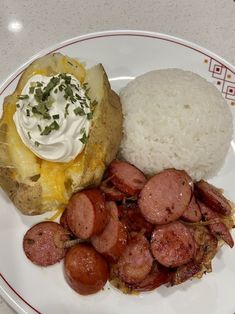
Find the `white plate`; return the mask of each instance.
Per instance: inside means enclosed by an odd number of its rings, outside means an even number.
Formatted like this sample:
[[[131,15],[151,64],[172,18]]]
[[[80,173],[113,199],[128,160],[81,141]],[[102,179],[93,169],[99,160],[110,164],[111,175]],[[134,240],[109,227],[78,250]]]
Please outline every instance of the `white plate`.
[[[1,254],[0,265],[0,291],[3,296],[18,313],[26,313],[60,314],[65,313],[94,314],[104,314],[131,313],[140,314],[147,313],[176,314],[196,314],[200,313],[231,314],[235,312],[234,286],[235,274],[235,251],[224,246],[213,261],[213,273],[206,275],[200,280],[194,280],[172,288],[162,287],[152,292],[134,296],[125,295],[113,288],[107,285],[103,291],[95,295],[83,297],[74,292],[65,282],[62,271],[62,263],[46,268],[40,268],[28,261],[22,250],[22,238],[27,229],[33,224],[42,220],[42,216],[30,217],[21,215],[1,190],[0,227],[0,250]],[[217,86],[227,100],[232,111],[235,122],[235,100],[235,70],[233,66],[214,54],[194,44],[166,35],[140,31],[111,31],[82,36],[67,41],[40,53],[20,68],[9,78],[3,84],[0,88],[0,103],[2,103],[5,96],[12,92],[23,69],[34,59],[40,56],[53,51],[58,51],[87,61],[88,66],[101,61],[107,72],[113,88],[118,91],[131,79],[138,75],[154,69],[175,67],[193,71],[204,77]],[[226,195],[235,201],[234,183],[235,179],[235,145],[233,141],[225,165],[219,174],[211,181],[225,190]]]

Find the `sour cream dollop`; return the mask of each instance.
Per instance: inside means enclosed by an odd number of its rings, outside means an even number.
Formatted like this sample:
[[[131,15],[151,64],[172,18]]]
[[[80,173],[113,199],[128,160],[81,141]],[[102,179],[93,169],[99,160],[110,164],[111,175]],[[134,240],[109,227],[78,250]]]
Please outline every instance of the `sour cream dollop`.
[[[83,149],[87,141],[92,117],[91,103],[87,93],[86,85],[82,85],[73,75],[63,73],[51,77],[36,75],[32,76],[24,87],[17,103],[17,108],[13,118],[19,135],[26,146],[36,155],[42,159],[55,162],[68,162],[74,159]]]

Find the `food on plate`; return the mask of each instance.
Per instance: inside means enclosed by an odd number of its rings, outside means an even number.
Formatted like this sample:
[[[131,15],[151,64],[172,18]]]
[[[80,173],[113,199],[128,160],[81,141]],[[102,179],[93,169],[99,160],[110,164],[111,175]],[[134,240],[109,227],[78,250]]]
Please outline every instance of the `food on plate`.
[[[215,211],[221,214],[225,215],[229,215],[231,212],[231,206],[228,200],[223,196],[219,190],[203,180],[201,180],[195,185],[197,194],[199,199]]]
[[[170,274],[168,269],[162,266],[154,261],[152,267],[151,271],[142,281],[128,286],[136,291],[144,292],[145,291],[151,291],[161,286],[161,285],[169,283],[170,278]]]
[[[22,176],[25,164],[18,166],[15,155],[8,149],[4,158],[9,158],[13,168],[1,168],[0,179],[15,203],[23,183],[28,204],[23,200],[21,210],[28,214],[39,213],[61,206],[66,208],[60,218],[60,223],[46,222],[34,226],[26,233],[23,243],[26,256],[34,263],[43,266],[50,265],[64,259],[64,276],[71,288],[81,295],[93,294],[103,289],[107,281],[125,293],[136,291],[150,291],[163,285],[178,285],[194,277],[201,278],[204,273],[212,272],[212,261],[223,242],[233,247],[234,243],[230,230],[234,227],[233,208],[220,190],[204,180],[217,173],[225,159],[233,133],[232,115],[225,101],[215,87],[194,73],[173,69],[153,71],[136,78],[123,89],[121,96],[124,113],[123,140],[118,154],[122,133],[122,109],[118,97],[111,89],[101,64],[89,70],[75,60],[57,54],[39,59],[26,70],[16,90],[20,97],[16,101],[16,92],[5,102],[2,126],[7,137],[4,141],[9,143],[8,138],[11,134],[11,145],[15,140],[23,156],[18,160],[24,160],[26,152],[30,159],[27,175]],[[35,68],[41,68],[46,61],[46,74],[34,73]],[[60,129],[60,110],[57,115],[54,109],[65,110]],[[53,118],[52,127],[47,126],[48,115]],[[66,62],[66,71],[61,69],[61,59]],[[33,122],[38,99],[36,117],[37,129]],[[12,191],[12,181],[18,187]],[[70,111],[74,105],[74,116]],[[28,196],[29,187],[33,192]],[[1,178],[7,173],[5,181]],[[44,118],[38,119],[39,113]],[[30,211],[29,202],[33,203]],[[35,191],[36,185],[40,192]],[[38,141],[42,136],[44,141]]]
[[[151,243],[151,250],[154,257],[161,265],[171,268],[178,267],[189,262],[193,259],[195,251],[195,242],[193,237],[188,227],[180,222],[175,221],[164,225],[156,226],[152,234]]]
[[[211,262],[217,252],[218,248],[218,241],[210,232],[207,228],[201,225],[194,225],[193,229],[190,229],[193,235],[196,245],[196,249],[195,254],[193,260],[185,264],[178,267],[171,273],[170,277],[170,281],[172,285],[178,285],[195,276],[199,278],[205,273],[208,272],[208,273],[212,271],[212,267]]]
[[[152,232],[154,228],[154,225],[147,221],[141,213],[141,212],[137,203],[133,202],[126,202],[123,204],[118,206],[119,215],[119,219],[125,226],[129,233],[131,232],[135,232],[144,234],[148,239],[151,237]]]
[[[122,161],[116,160],[114,160],[111,164],[109,168],[109,176],[112,183],[122,192],[130,196],[136,195],[140,192],[144,185],[146,181],[146,179],[143,173],[138,169],[134,166]]]
[[[91,245],[87,244],[78,244],[69,249],[64,260],[64,272],[66,280],[71,287],[77,292],[82,295],[86,295],[95,293],[102,289],[108,280],[109,274],[108,264],[105,260]]]
[[[61,214],[59,223],[68,231],[71,232],[72,235],[72,232],[69,227],[68,225],[67,216],[68,210],[69,209],[65,208],[62,214]]]
[[[117,206],[114,202],[106,202],[106,207],[109,213],[109,217],[108,222],[103,232],[91,238],[91,242],[95,249],[106,257],[106,259],[112,262],[116,261],[121,255],[126,247],[127,243],[128,234],[123,223],[119,221],[118,210]]]
[[[102,232],[107,224],[108,219],[108,215],[107,210],[105,206],[105,201],[103,193],[98,189],[89,189],[81,192],[78,192],[72,196],[67,206],[67,223],[69,227],[73,234],[79,238],[83,239],[87,239]]]
[[[152,268],[153,260],[150,250],[150,246],[148,241],[142,234],[137,234],[129,240],[127,245],[123,253],[120,257],[116,265],[117,269],[117,274],[119,278],[128,284],[135,284],[140,282],[145,279],[150,272]]]
[[[70,58],[59,53],[47,55],[36,60],[26,68],[21,77],[14,93],[6,98],[3,105],[3,113],[0,123],[0,184],[18,209],[23,213],[29,215],[40,214],[44,212],[54,210],[65,206],[73,193],[89,186],[95,186],[99,184],[106,168],[116,155],[118,150],[122,135],[122,110],[118,95],[112,91],[103,66],[99,64],[89,69],[75,59]]]
[[[192,189],[189,183],[187,174],[184,171],[172,169],[167,169],[157,174],[150,179],[148,181],[144,186],[140,194],[138,203],[141,211],[146,220],[154,224],[165,224],[175,220],[181,216],[187,208],[189,204],[192,194]]]
[[[120,94],[123,110],[124,120],[123,124],[124,134],[121,146],[121,157],[137,167],[147,175],[151,176],[167,168],[173,168],[186,171],[195,181],[211,177],[216,174],[224,162],[233,135],[232,115],[228,106],[221,94],[216,87],[195,73],[178,69],[163,69],[149,72],[138,77],[126,85]]]
[[[70,237],[66,229],[65,229],[59,224],[55,222],[42,222],[35,225],[28,230],[25,235],[23,241],[23,248],[25,253],[29,260],[36,264],[40,266],[47,266],[52,265],[58,262],[65,257],[66,249],[64,243],[70,240]]]
[[[221,221],[220,222],[220,217],[218,213],[214,211],[210,208],[208,207],[204,204],[200,202],[198,202],[199,206],[200,206],[200,210],[205,221],[211,222],[211,224],[208,224],[208,226],[211,232],[215,237],[217,236],[222,238],[231,248],[234,246],[234,242],[232,237],[226,225]]]
[[[173,169],[166,169],[147,179],[138,169],[124,161],[114,160],[108,168],[100,186],[75,193],[71,198],[60,220],[62,233],[66,238],[58,238],[58,224],[51,222],[41,223],[44,231],[41,242],[38,232],[39,224],[31,228],[26,234],[24,240],[30,238],[25,252],[31,261],[35,263],[35,255],[41,266],[47,266],[46,260],[57,262],[64,256],[64,274],[67,282],[78,293],[84,295],[96,293],[102,289],[107,281],[125,293],[131,293],[137,291],[151,291],[165,284],[170,285],[178,285],[194,277],[201,278],[204,274],[212,271],[212,261],[222,243],[226,243],[232,248],[234,244],[230,229],[234,226],[233,211],[229,201],[223,196],[222,192],[203,180],[203,187],[210,191],[209,196],[211,207],[203,201],[197,187],[202,188],[200,182],[194,182],[185,171]],[[126,194],[120,199],[110,202],[110,189],[114,188],[116,193],[122,192],[118,188],[125,186],[125,191],[130,191],[136,183],[133,179],[137,179],[138,184],[143,179],[138,180],[139,174],[145,181],[141,190],[135,188],[135,195]],[[215,210],[213,201],[214,191],[216,189],[216,199],[220,207],[219,211]],[[29,246],[33,238],[36,244],[33,249]],[[103,189],[107,182],[111,182],[108,190]],[[58,256],[56,251],[64,249],[63,254]],[[115,168],[115,176],[121,180],[112,180],[114,173]],[[125,168],[126,176],[122,175]]]
[[[176,271],[172,273],[171,279],[170,280],[172,285],[177,285],[184,282],[189,279],[191,278],[201,271],[201,265],[197,263],[194,262],[196,261],[190,261],[189,263],[181,265],[182,266],[178,267]]]
[[[110,180],[110,179],[103,181],[101,186],[100,187],[101,190],[105,193],[106,199],[106,200],[113,201],[121,201],[127,197],[127,194],[124,193],[119,190],[114,186]]]
[[[202,216],[198,203],[197,203],[195,198],[194,195],[193,195],[188,206],[181,216],[181,219],[185,221],[192,222],[199,222],[201,220]]]

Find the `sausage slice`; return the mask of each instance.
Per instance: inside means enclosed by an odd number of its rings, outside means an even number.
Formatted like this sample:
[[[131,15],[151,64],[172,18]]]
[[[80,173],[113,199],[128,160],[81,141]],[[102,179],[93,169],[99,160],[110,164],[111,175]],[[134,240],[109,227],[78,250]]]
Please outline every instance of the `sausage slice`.
[[[125,197],[126,199],[127,195],[119,190],[110,182],[102,182],[100,188],[105,194],[105,199],[108,201],[122,201]]]
[[[67,221],[67,213],[68,211],[66,207],[62,214],[60,218],[60,223],[64,228],[69,230],[69,227]]]
[[[87,239],[93,236],[102,232],[107,223],[108,219],[108,215],[105,206],[105,201],[103,193],[98,189],[91,189],[76,193],[73,195],[69,202],[67,206],[68,211],[67,214],[67,222],[69,227],[75,236],[82,239]]]
[[[211,209],[201,202],[199,202],[200,208],[203,216],[206,221],[213,221],[213,220],[217,221],[208,225],[208,227],[213,235],[221,238],[232,248],[234,245],[234,241],[228,229],[225,224],[221,221],[218,222],[220,216],[215,212]]]
[[[164,284],[168,283],[170,278],[170,274],[168,269],[160,265],[156,262],[154,262],[152,267],[151,271],[144,280],[140,282],[130,286],[130,287],[136,291],[144,292],[145,291],[151,291],[159,287]]]
[[[146,181],[146,179],[144,175],[139,169],[132,165],[126,162],[117,160],[114,160],[110,165],[108,169],[108,174],[112,182],[117,188],[118,189],[124,193],[130,196],[133,196],[139,194],[139,193],[143,187]]]
[[[123,253],[119,259],[117,265],[117,273],[119,278],[123,281],[128,284],[135,284],[140,282],[144,280],[150,272],[152,267],[153,259],[150,251],[149,244],[146,238],[142,234],[138,234],[129,241]]]
[[[196,275],[197,273],[201,271],[202,267],[201,265],[196,263],[193,261],[190,262],[177,268],[177,270],[172,274],[171,279],[171,284],[173,285],[177,285],[182,283]]]
[[[63,243],[71,239],[70,238],[67,230],[62,227],[62,226],[55,222],[46,221],[37,224],[30,228],[26,233],[23,239],[23,248],[26,255],[29,260],[35,264],[42,266],[47,266],[52,265],[58,262],[65,257],[66,250]]]
[[[64,272],[65,278],[69,285],[77,292],[82,295],[87,295],[95,293],[102,289],[106,283],[109,277],[109,270],[108,265],[104,258],[97,252],[94,249],[91,245],[87,244],[77,244],[68,250],[64,260]]]
[[[222,194],[219,190],[207,182],[203,180],[202,180],[195,184],[195,186],[198,198],[204,203],[211,209],[223,215],[230,215],[232,210],[231,206],[228,201]]]
[[[188,206],[191,199],[192,190],[187,174],[183,171],[172,169],[168,169],[152,177],[145,185],[140,194],[139,199],[139,206],[142,213],[146,220],[154,224],[164,224],[168,223],[177,219],[184,213]]]
[[[125,248],[127,241],[127,233],[126,229],[123,224],[119,221],[118,214],[118,208],[114,202],[106,202],[106,207],[109,214],[109,219],[107,224],[103,232],[96,236],[92,237],[91,242],[94,247],[99,253],[103,254],[106,258],[112,262],[117,260],[120,256]]]
[[[191,200],[188,207],[187,208],[183,213],[181,217],[182,220],[189,222],[198,222],[200,221],[202,217],[199,206],[198,205],[196,201],[194,196],[192,196]]]
[[[151,250],[153,255],[157,261],[161,264],[166,267],[177,267],[187,263],[194,257],[195,249],[195,243],[192,235],[190,231],[186,226],[179,222],[173,222],[166,225],[160,226],[156,226],[151,239]]]
[[[146,220],[145,219],[141,213],[139,207],[137,203],[129,203],[131,204],[127,204],[118,206],[119,213],[119,217],[120,221],[124,224],[129,232],[135,232],[144,234],[147,238],[150,238],[153,230],[154,226]]]

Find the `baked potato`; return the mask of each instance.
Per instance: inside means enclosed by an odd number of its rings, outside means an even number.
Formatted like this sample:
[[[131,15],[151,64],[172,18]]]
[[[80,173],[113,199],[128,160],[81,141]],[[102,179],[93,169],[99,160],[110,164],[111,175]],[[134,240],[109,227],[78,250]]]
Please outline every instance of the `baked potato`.
[[[86,187],[98,185],[108,164],[112,161],[117,153],[120,143],[122,135],[122,110],[118,95],[111,88],[105,71],[101,63],[88,70],[75,59],[70,58],[59,53],[56,53],[51,55],[47,55],[36,60],[28,66],[22,75],[16,88],[13,94],[5,98],[3,105],[3,114],[0,121],[0,185],[15,205],[23,214],[30,215],[42,214],[42,213],[64,207],[73,193]],[[17,131],[13,118],[16,108],[17,100],[29,78],[38,73],[47,76],[52,76],[61,73],[67,73],[76,77],[82,84],[87,83],[89,88],[87,92],[91,100],[96,100],[96,105],[94,109],[88,140],[82,152],[73,160],[69,162],[54,162],[41,159],[34,154],[22,141]]]

